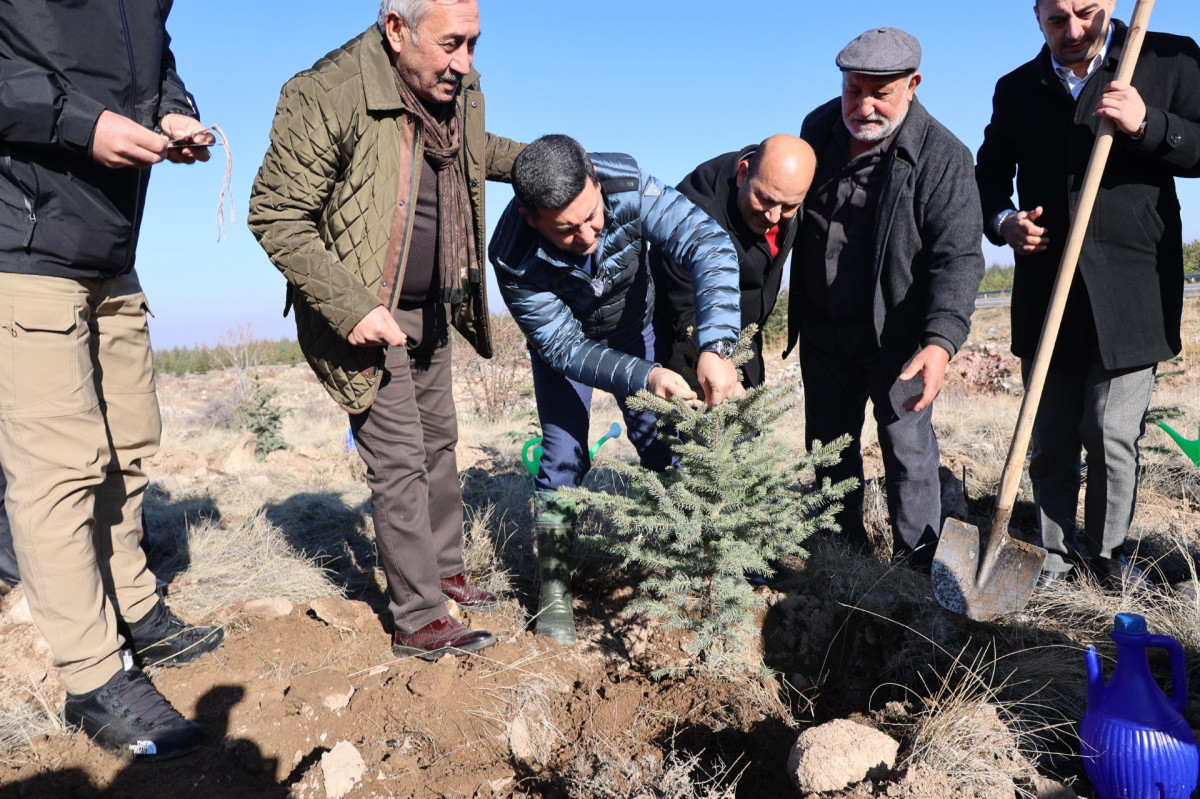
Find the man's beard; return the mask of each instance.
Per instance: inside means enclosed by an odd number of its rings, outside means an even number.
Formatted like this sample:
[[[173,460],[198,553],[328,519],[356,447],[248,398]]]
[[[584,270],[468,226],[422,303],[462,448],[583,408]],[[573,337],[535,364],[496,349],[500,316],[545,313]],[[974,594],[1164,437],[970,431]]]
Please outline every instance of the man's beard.
[[[860,126],[857,131],[847,126],[849,131],[854,138],[860,141],[873,143],[883,141],[892,135],[903,123],[907,115],[908,108],[895,119],[890,121],[878,113],[872,114],[869,118],[852,120]]]

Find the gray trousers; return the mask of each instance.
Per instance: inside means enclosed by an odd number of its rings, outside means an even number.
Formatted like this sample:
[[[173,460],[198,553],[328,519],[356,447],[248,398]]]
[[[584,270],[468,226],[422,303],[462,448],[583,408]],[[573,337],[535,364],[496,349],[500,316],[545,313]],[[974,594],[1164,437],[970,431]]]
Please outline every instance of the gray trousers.
[[[452,346],[448,343],[445,306],[435,305],[423,309],[396,312],[396,318],[412,347],[389,347],[378,396],[368,411],[350,416],[358,452],[367,466],[367,481],[372,494],[372,513],[379,555],[387,578],[390,606],[397,632],[408,635],[447,613],[438,579],[463,572],[462,545],[463,508],[456,462],[458,431],[452,388]]]
[[[1110,558],[1121,548],[1129,531],[1135,505],[1140,454],[1138,442],[1145,429],[1145,418],[1152,392],[1156,365],[1113,371],[1085,362],[1077,364],[1051,364],[1032,433],[1030,472],[1043,547],[1049,552],[1044,569],[1064,572],[1072,567],[1067,557],[1074,553],[1094,558]],[[1077,539],[1077,508],[1082,479],[1081,455],[1085,451],[1088,479],[1085,497],[1083,550]],[[1027,381],[1033,360],[1022,359],[1022,377]]]

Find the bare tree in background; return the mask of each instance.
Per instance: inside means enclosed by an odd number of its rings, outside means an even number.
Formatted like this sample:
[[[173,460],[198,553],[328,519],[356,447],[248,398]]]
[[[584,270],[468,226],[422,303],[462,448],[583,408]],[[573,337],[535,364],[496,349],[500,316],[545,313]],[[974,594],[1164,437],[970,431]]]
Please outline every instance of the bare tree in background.
[[[494,356],[490,359],[475,358],[466,360],[463,371],[472,381],[470,393],[474,399],[474,411],[489,422],[501,421],[528,401],[528,391],[522,391],[527,387],[530,377],[529,357],[525,337],[511,317],[506,315],[493,315],[491,319]]]
[[[251,322],[242,321],[219,336],[215,347],[204,346],[217,365],[228,370],[233,377],[235,394],[239,399],[250,400],[254,393],[254,381],[260,368],[264,363],[268,348],[267,342],[255,338]]]

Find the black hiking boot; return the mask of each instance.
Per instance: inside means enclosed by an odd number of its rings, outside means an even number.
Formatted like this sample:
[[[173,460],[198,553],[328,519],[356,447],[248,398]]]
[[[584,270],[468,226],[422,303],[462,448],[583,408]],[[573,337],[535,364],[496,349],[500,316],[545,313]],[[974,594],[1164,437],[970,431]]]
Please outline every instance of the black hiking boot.
[[[198,725],[185,719],[157,690],[134,664],[128,652],[121,651],[124,668],[98,689],[79,695],[67,694],[63,717],[69,725],[81,727],[96,744],[110,751],[140,760],[161,760],[185,755],[199,748],[203,732]]]
[[[127,624],[128,631],[126,637],[139,667],[170,667],[182,665],[218,648],[223,641],[224,631],[220,626],[194,626],[186,624],[177,617],[160,601],[146,617],[135,623]]]

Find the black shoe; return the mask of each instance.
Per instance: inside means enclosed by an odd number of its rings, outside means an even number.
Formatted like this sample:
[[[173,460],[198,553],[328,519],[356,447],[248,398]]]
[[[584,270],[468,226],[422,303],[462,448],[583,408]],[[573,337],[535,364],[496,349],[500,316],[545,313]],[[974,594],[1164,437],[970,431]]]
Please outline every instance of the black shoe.
[[[223,641],[224,631],[220,626],[195,626],[187,625],[172,613],[162,602],[158,602],[146,617],[135,623],[128,624],[127,638],[138,666],[144,668],[153,666],[164,667],[178,666],[192,661],[204,654],[218,648]]]
[[[1046,589],[1067,580],[1071,573],[1071,570],[1042,570],[1036,584],[1036,589]]]
[[[770,579],[760,572],[750,571],[744,571],[744,578],[749,585],[756,587],[765,587],[770,585]]]
[[[145,675],[132,664],[132,659],[127,652],[122,652],[125,668],[96,690],[78,695],[67,694],[63,715],[68,724],[81,727],[96,744],[108,750],[141,760],[161,760],[185,755],[199,748],[203,732],[198,725],[185,719],[157,690]]]
[[[1112,558],[1104,558],[1092,557],[1089,562],[1091,570],[1099,581],[1102,587],[1108,590],[1120,591],[1125,587],[1142,589],[1149,588],[1149,581],[1143,570],[1132,564],[1123,552],[1118,551]]]

